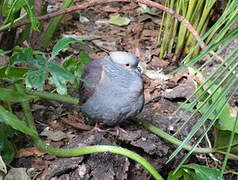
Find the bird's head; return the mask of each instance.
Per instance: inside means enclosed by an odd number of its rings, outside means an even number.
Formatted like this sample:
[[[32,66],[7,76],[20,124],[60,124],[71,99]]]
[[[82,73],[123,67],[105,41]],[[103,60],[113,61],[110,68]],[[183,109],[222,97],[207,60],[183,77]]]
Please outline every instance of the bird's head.
[[[116,52],[112,52],[109,54],[112,61],[117,64],[121,66],[123,68],[129,71],[135,71],[135,72],[140,74],[140,70],[138,66],[138,61],[136,57],[132,54],[127,52],[121,51],[114,51]]]

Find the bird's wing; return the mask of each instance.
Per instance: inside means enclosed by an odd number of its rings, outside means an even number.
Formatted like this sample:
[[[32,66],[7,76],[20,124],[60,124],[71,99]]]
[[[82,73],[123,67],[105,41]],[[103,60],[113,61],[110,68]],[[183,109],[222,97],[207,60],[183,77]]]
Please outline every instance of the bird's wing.
[[[80,93],[83,101],[85,101],[94,94],[96,87],[96,86],[99,82],[101,80],[103,69],[103,65],[101,60],[93,60],[92,62],[85,67],[85,71],[82,77],[85,81],[82,84]]]

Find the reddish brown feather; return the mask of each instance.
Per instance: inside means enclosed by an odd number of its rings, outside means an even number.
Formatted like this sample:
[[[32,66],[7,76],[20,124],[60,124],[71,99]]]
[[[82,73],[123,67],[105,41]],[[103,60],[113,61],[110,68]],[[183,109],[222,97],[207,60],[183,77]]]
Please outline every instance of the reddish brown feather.
[[[88,84],[84,82],[83,83],[81,87],[81,89],[80,93],[82,98],[81,98],[84,103],[89,97],[90,97],[94,94],[96,85],[98,84],[101,79],[103,68],[103,66],[101,60],[93,60],[91,63],[86,66],[85,71],[82,77],[85,80],[89,82]],[[90,86],[90,84],[95,84],[92,86]]]

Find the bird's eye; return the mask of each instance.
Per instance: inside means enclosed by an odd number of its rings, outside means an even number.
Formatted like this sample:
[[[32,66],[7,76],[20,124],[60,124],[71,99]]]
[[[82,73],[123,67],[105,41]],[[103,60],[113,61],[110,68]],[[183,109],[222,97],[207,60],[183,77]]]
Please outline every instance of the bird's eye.
[[[126,65],[128,68],[130,64],[126,64]]]

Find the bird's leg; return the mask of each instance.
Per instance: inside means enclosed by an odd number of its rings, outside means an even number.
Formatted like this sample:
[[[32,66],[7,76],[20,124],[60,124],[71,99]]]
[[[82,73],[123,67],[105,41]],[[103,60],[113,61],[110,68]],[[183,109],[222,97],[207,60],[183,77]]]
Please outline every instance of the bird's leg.
[[[100,129],[98,123],[96,123],[94,127],[89,131],[92,132],[96,132],[101,133],[108,132],[108,130],[106,130]]]
[[[115,127],[117,137],[120,133],[123,133],[128,134],[128,132],[122,128],[121,128],[118,126]]]

